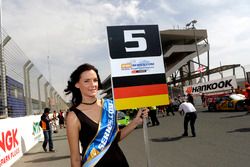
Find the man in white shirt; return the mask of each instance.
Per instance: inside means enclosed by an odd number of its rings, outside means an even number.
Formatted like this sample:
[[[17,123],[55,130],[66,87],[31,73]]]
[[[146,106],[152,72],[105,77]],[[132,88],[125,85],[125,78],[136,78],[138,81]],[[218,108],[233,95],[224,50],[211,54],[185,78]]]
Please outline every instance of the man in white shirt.
[[[195,122],[197,117],[196,110],[193,104],[189,102],[183,102],[179,107],[179,112],[184,112],[185,116],[184,117],[184,132],[182,136],[188,136],[188,124],[190,120],[190,125],[193,138],[194,137],[196,136],[195,129]]]

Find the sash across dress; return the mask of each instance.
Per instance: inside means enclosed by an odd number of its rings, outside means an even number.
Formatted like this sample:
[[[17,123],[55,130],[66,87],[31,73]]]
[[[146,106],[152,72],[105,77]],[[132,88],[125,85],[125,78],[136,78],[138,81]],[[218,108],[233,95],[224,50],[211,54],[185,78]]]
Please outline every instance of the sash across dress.
[[[82,149],[82,155],[85,155],[85,153],[93,139],[96,135],[98,130],[99,124],[98,124],[92,120],[86,115],[83,112],[76,108],[71,108],[71,110],[75,113],[79,120],[81,124],[81,130],[79,133],[79,138],[81,143]],[[129,166],[127,161],[123,153],[118,144],[118,143],[120,136],[120,132],[118,132],[110,146],[107,151],[103,156],[97,163],[97,164],[93,166],[98,167],[108,167],[112,166],[121,167],[127,167]],[[89,165],[92,166],[94,165]]]

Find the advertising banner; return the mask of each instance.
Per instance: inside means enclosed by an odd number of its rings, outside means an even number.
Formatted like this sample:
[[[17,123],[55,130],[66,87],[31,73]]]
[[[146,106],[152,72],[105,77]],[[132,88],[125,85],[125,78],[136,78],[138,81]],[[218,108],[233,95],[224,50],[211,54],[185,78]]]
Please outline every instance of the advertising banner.
[[[42,130],[39,125],[40,117],[40,115],[33,115],[31,116],[12,118],[1,119],[0,123],[0,167],[9,167],[11,166],[18,160],[23,156],[23,154],[29,150],[36,144],[43,139],[43,134]]]
[[[166,81],[165,72],[159,32],[157,25],[135,25],[133,26],[113,26],[107,27],[110,56],[111,66],[111,77],[113,93],[113,97],[115,101],[116,110],[154,106],[165,105],[169,103],[168,91]]]
[[[196,84],[183,87],[185,95],[186,94],[191,94],[196,95],[194,94],[209,93],[223,91],[229,90],[232,89],[236,89],[237,87],[236,77],[234,76],[230,76],[217,80],[215,80],[203,83]]]
[[[12,122],[12,124],[8,124],[7,119],[5,120],[1,120],[1,125],[5,125],[5,126],[1,126],[0,131],[1,135],[0,140],[0,166],[6,166],[6,167],[10,166],[18,159],[22,156],[21,139],[20,130],[17,125],[16,122]],[[7,124],[9,126],[6,126]]]

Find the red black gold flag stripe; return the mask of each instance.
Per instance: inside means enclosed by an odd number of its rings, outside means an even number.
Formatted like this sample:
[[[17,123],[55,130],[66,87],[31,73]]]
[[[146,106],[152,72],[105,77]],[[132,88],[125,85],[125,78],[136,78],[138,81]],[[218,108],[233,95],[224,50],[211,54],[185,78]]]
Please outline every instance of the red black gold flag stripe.
[[[138,106],[143,107],[155,106],[169,104],[169,100],[168,91],[164,72],[162,74],[140,75],[134,76],[118,77],[114,77],[112,78],[113,84],[113,90],[116,108],[118,110],[126,109],[131,108],[137,108]]]
[[[115,99],[126,98],[135,97],[148,96],[153,95],[168,94],[168,92],[166,88],[167,87],[166,83],[164,84],[160,84],[146,85],[136,86],[126,87],[118,88],[114,88],[114,97]]]
[[[128,98],[116,99],[115,101],[115,105],[117,110],[121,110],[131,108],[145,107],[154,106],[158,106],[165,105],[169,103],[169,98],[168,94],[161,94],[163,95],[146,96],[132,98]]]
[[[112,77],[113,84],[113,88],[122,87],[136,86],[143,85],[161,84],[164,83],[166,84],[166,78],[164,73],[160,73],[162,74],[156,74],[142,75],[130,76],[116,77]]]

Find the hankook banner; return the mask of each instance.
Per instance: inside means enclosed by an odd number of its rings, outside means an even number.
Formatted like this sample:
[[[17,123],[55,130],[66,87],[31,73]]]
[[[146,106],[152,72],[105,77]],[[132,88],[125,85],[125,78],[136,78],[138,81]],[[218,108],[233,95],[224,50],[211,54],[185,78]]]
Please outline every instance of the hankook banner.
[[[207,93],[223,91],[229,90],[233,88],[234,89],[238,88],[237,87],[236,77],[234,76],[229,76],[231,77],[227,77],[217,80],[210,81],[205,83],[201,83],[193,85],[191,85],[183,87],[184,91],[184,94],[194,94],[192,95],[203,93]]]

